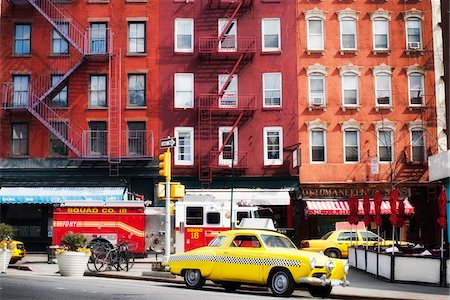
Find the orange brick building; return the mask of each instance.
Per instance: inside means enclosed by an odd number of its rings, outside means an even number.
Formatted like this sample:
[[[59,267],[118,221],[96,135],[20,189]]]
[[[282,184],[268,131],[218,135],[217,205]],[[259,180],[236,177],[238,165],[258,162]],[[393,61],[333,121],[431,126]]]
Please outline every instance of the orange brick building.
[[[366,193],[372,197],[376,191],[381,191],[386,198],[391,188],[396,188],[415,208],[416,214],[409,217],[409,223],[402,230],[402,237],[414,240],[423,239],[427,242],[436,240],[424,232],[434,227],[429,221],[435,207],[429,203],[436,199],[436,186],[428,183],[427,156],[438,152],[436,121],[436,104],[431,5],[430,1],[325,1],[304,0],[298,1],[297,20],[297,58],[299,125],[299,139],[302,151],[302,166],[300,170],[300,179],[303,197],[303,207],[311,212],[305,214],[302,225],[308,229],[302,232],[305,236],[320,235],[334,228],[334,222],[346,220],[347,216],[323,215],[318,211],[313,212],[313,208],[331,206],[338,200],[347,200],[350,195],[355,194],[361,198]],[[386,216],[383,233],[389,235],[389,223]]]

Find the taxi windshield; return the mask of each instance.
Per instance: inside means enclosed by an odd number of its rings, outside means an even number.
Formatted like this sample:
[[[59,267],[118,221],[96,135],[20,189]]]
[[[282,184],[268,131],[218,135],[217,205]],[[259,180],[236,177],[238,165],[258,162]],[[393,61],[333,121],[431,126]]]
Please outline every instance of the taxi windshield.
[[[296,249],[296,247],[291,241],[291,240],[286,237],[270,235],[261,235],[261,237],[265,245],[270,248],[279,248],[292,249]]]

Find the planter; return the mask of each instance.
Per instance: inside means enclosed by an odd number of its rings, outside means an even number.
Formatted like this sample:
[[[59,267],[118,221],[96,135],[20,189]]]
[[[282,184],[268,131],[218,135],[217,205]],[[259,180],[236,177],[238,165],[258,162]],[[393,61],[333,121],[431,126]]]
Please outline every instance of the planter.
[[[82,277],[86,269],[88,260],[90,256],[90,254],[83,252],[77,252],[67,251],[57,255],[57,260],[61,276]]]
[[[12,251],[3,249],[0,249],[0,273],[5,273],[10,261],[12,255]],[[6,253],[6,257],[5,255]]]

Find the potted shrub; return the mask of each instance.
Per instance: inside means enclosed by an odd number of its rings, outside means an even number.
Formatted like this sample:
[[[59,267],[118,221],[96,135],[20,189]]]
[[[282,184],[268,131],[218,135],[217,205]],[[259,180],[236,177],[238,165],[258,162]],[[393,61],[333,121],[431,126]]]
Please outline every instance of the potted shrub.
[[[60,248],[56,250],[56,256],[61,276],[74,276],[79,277],[83,276],[87,265],[88,260],[91,254],[90,250],[86,247],[87,243],[87,239],[84,235],[71,232],[67,232],[61,240]]]
[[[0,272],[4,273],[6,270],[10,261],[12,253],[10,247],[13,246],[11,242],[12,242],[14,234],[14,230],[12,226],[7,224],[1,223],[0,226]]]

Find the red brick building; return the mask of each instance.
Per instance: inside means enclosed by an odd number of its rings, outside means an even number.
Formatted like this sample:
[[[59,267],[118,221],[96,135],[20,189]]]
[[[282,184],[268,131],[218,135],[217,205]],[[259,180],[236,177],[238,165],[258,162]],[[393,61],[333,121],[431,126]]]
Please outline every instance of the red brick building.
[[[430,220],[435,209],[436,187],[428,182],[427,157],[438,152],[436,121],[436,98],[433,53],[431,1],[312,1],[298,1],[297,18],[297,58],[299,125],[299,139],[302,151],[302,166],[300,172],[304,209],[309,211],[300,226],[307,229],[301,232],[305,236],[317,236],[333,229],[335,221],[345,221],[347,216],[323,215],[312,208],[331,206],[355,193],[361,198],[366,193],[372,197],[378,189],[386,198],[391,188],[398,188],[402,198],[407,198],[415,208],[415,213],[402,231],[402,237],[427,242],[435,242],[434,237],[427,234],[433,226]],[[386,217],[383,232],[389,235],[390,227]]]
[[[153,199],[154,185],[157,180],[157,164],[154,158],[154,140],[158,138],[159,71],[157,61],[158,57],[159,25],[158,4],[153,1],[52,1],[48,0],[32,1],[15,0],[11,1],[1,0],[1,25],[0,79],[2,86],[0,121],[0,135],[1,187],[53,186],[123,186],[131,193],[143,194],[148,199]],[[18,237],[28,242],[30,249],[42,247],[38,245],[38,240],[46,242],[51,216],[51,205],[5,205],[1,209],[1,221],[40,227],[33,236],[20,233]],[[23,220],[18,219],[18,215],[24,215]]]

